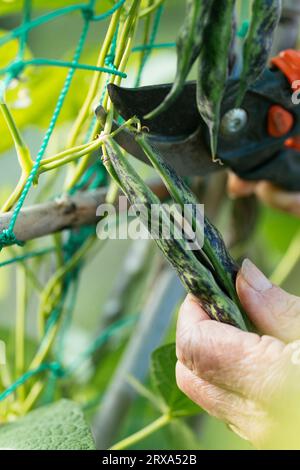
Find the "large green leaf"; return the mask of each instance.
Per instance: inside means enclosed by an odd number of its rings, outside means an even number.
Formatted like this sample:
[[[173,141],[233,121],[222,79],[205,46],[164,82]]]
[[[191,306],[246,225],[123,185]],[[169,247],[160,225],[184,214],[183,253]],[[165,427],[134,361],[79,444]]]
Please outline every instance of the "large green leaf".
[[[71,401],[67,400],[62,400],[53,404],[39,408],[26,416],[13,423],[7,424],[0,427],[0,449],[27,450],[95,450],[94,442],[90,431],[86,423],[82,412],[78,405]]]
[[[165,345],[154,351],[152,355],[151,372],[152,379],[159,393],[170,410],[173,416],[177,417],[194,415],[199,413],[201,409],[184,395],[179,389],[176,384],[175,369],[176,364],[175,343],[171,344]]]

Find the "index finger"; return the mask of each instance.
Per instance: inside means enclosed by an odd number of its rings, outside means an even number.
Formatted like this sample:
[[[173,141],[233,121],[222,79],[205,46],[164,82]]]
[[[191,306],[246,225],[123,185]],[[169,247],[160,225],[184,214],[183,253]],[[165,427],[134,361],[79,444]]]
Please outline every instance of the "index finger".
[[[284,211],[297,216],[300,216],[300,192],[288,192],[281,189],[266,181],[263,181],[258,183],[256,187],[255,192],[260,199],[267,204],[273,207]]]

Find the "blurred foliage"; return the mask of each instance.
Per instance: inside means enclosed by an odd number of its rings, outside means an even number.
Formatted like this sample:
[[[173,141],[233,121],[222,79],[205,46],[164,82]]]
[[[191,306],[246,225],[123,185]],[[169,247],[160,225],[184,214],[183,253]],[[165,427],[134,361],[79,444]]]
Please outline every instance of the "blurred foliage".
[[[56,8],[61,8],[72,5],[81,5],[85,3],[84,1],[80,0],[33,0],[34,11],[52,10]],[[5,15],[19,13],[21,12],[24,4],[23,0],[0,0],[0,14]],[[100,13],[107,11],[108,7],[114,6],[114,2],[111,0],[103,0],[100,2],[98,2],[97,8],[97,12]]]
[[[264,237],[269,249],[278,253],[279,256],[284,254],[287,247],[296,233],[299,228],[299,219],[288,214],[283,212],[280,212],[270,208],[265,208],[264,210],[261,231],[262,236]]]
[[[177,360],[176,355],[176,348],[175,343],[162,346],[153,352],[151,364],[151,377],[156,389],[172,414],[176,416],[187,416],[197,414],[200,412],[200,408],[185,396],[177,387],[175,373],[175,368]]]
[[[14,61],[19,49],[19,43],[17,39],[14,39],[1,46],[0,64],[0,68],[4,68],[6,66],[11,62]],[[24,58],[27,59],[32,56],[27,46],[25,53]],[[5,30],[0,30],[0,38],[4,36],[5,36],[6,32]]]
[[[6,94],[7,100],[19,129],[24,129],[30,125],[34,125],[41,129],[45,129],[48,125],[67,73],[65,68],[44,67],[42,68],[28,68],[24,74],[22,81],[13,81],[12,85]],[[88,81],[85,73],[79,72],[75,76],[72,85],[72,89],[66,100],[59,117],[59,126],[73,118],[79,108],[82,101],[82,95],[71,91],[79,88],[84,95],[88,88]],[[4,132],[0,141],[0,152],[3,152],[11,147],[13,142],[9,133]],[[0,118],[0,128],[5,128],[4,118],[1,113]]]
[[[29,125],[44,131],[47,127],[60,91],[67,73],[67,69],[55,67],[27,68],[20,81],[14,81],[7,93],[7,99],[19,128],[24,131]],[[101,256],[95,256],[84,273],[75,312],[75,324],[91,338],[97,328],[102,309],[128,246],[124,241],[114,241],[109,243]],[[222,424],[202,414],[199,422],[189,418],[186,423],[173,421],[171,425],[144,440],[135,448],[168,449],[191,449],[203,447],[209,449],[242,449],[251,447],[236,436]],[[127,344],[127,337],[121,335],[110,343],[97,368],[89,362],[85,366],[89,380],[85,381],[79,375],[61,383],[59,394],[73,398],[86,406],[86,414],[91,420]],[[250,243],[251,255],[269,275],[284,254],[299,226],[299,220],[290,216],[268,208],[263,208],[255,236]],[[67,37],[77,35],[81,19],[75,13],[57,23],[53,22],[47,28],[51,29],[52,39],[45,35],[46,27],[41,27],[30,34],[30,50],[26,49],[26,57],[31,57],[36,49],[48,48],[47,52],[54,54],[56,59],[69,59],[72,53],[71,46],[65,49],[63,34]],[[196,409],[174,386],[175,382],[174,367],[175,355],[164,356],[160,350],[154,354],[155,384],[168,405],[180,405],[181,409],[191,408],[191,415]],[[92,72],[78,71],[75,75],[70,92],[63,107],[58,123],[62,132],[75,118],[88,88]],[[125,422],[119,431],[119,438],[129,435],[157,418],[158,413],[144,397],[138,397],[133,404]],[[1,310],[0,325],[13,315],[15,305],[11,299],[14,289],[13,276],[15,271],[0,268],[0,303]],[[168,6],[173,14],[165,15],[164,24],[156,41],[174,40],[174,31],[181,20],[182,2],[168,0]],[[124,313],[138,313],[137,299],[145,296],[148,286],[146,281],[147,273],[143,273],[135,287],[128,293]],[[35,16],[56,8],[85,3],[78,0],[33,0]],[[19,15],[7,17],[7,25],[11,21],[18,24],[23,0],[0,0],[0,15]],[[18,49],[18,41],[14,40],[1,48],[0,67],[4,67],[13,60]],[[3,193],[7,192],[7,174],[12,165],[11,161],[13,154],[8,153],[8,158],[1,162],[0,199],[4,199]],[[14,362],[14,331],[1,328],[0,338],[7,342],[8,360]],[[0,115],[0,158],[13,145],[8,132],[3,132],[4,122]],[[95,35],[80,62],[94,64],[96,58]],[[103,0],[97,3],[97,13],[103,12],[115,4],[113,0]],[[175,339],[176,312],[174,312],[174,320],[166,339],[169,343]],[[28,339],[27,353],[30,358],[36,349],[35,340]],[[29,338],[35,335],[35,326],[32,321],[28,321]],[[29,146],[36,146],[37,134],[29,135]],[[97,23],[97,44],[101,42],[102,26]],[[249,2],[240,1],[239,6],[246,5],[242,12],[246,19]],[[130,68],[135,68],[138,54],[130,61]],[[294,283],[293,292],[300,296],[300,287]],[[159,61],[160,52],[155,52],[155,60]],[[51,271],[51,261],[44,271]],[[2,18],[1,28],[5,27],[5,18]],[[1,254],[1,260],[5,259],[8,254]],[[149,73],[145,80],[153,80]],[[167,71],[170,80],[173,72]],[[1,29],[0,36],[6,32]]]

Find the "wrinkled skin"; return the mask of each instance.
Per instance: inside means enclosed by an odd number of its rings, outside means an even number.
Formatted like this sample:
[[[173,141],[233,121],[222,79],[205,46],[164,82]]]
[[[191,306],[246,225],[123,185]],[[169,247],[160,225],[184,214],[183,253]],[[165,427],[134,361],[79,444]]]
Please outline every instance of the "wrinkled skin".
[[[227,423],[232,430],[249,441],[257,448],[288,449],[300,449],[300,412],[299,408],[300,384],[300,298],[289,294],[272,284],[249,260],[245,260],[237,278],[237,291],[242,304],[260,334],[243,332],[232,326],[223,324],[210,320],[195,297],[188,295],[180,310],[177,329],[177,354],[178,360],[176,372],[178,386],[181,390],[210,414]]]

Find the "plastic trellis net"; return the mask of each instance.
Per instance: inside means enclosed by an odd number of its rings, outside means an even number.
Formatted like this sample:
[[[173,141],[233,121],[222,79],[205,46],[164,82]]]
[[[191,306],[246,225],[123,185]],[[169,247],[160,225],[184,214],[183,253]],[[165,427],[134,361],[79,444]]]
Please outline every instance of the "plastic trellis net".
[[[13,41],[18,41],[18,51],[13,61],[0,69],[0,106],[9,131],[14,142],[22,172],[22,176],[17,187],[10,200],[6,210],[12,208],[12,214],[8,228],[0,232],[0,249],[16,244],[23,245],[15,236],[14,231],[16,222],[30,190],[42,171],[57,170],[61,166],[71,162],[73,178],[66,191],[73,193],[81,189],[90,190],[107,185],[106,173],[100,159],[91,165],[88,158],[95,149],[101,151],[101,145],[95,147],[95,139],[99,134],[99,124],[91,112],[91,105],[97,100],[109,112],[109,100],[106,90],[108,82],[120,83],[126,76],[126,65],[131,53],[139,53],[139,64],[135,84],[139,86],[144,68],[152,50],[157,48],[172,47],[172,43],[156,44],[156,38],[163,9],[163,0],[118,0],[113,1],[91,0],[85,3],[65,6],[40,16],[35,16],[34,1],[23,0],[21,25],[0,36],[0,48]],[[62,249],[63,263],[53,277],[54,282],[50,285],[47,300],[47,317],[42,331],[40,344],[32,361],[15,380],[0,393],[0,402],[12,395],[29,380],[38,374],[50,371],[48,385],[54,386],[57,379],[71,374],[107,340],[120,330],[130,326],[136,320],[135,316],[126,317],[111,325],[96,338],[87,350],[82,352],[68,367],[63,368],[64,338],[71,319],[77,292],[80,272],[83,264],[84,257],[93,244],[95,228],[82,227],[77,230],[69,230],[64,238]],[[13,81],[22,80],[22,76],[28,67],[62,67],[68,70],[47,129],[35,159],[31,158],[26,145],[6,102],[6,93]],[[26,51],[29,33],[33,30],[70,14],[77,14],[81,16],[82,24],[72,61],[44,58],[27,58]],[[65,150],[53,157],[47,157],[48,145],[56,125],[75,74],[80,69],[92,74],[89,91],[72,129]],[[107,34],[100,46],[100,51],[97,63],[93,65],[82,63],[81,58],[87,39],[91,24],[97,22],[105,22]],[[55,245],[15,256],[0,262],[0,268],[15,263],[25,263],[30,260],[50,255],[58,249]],[[143,26],[143,44],[134,45],[133,37],[139,23]],[[53,286],[59,286],[59,296],[55,298]],[[47,360],[50,348],[54,357],[52,363]],[[103,12],[103,4],[110,5]],[[54,338],[56,347],[53,352]],[[86,135],[81,135],[84,128]]]

